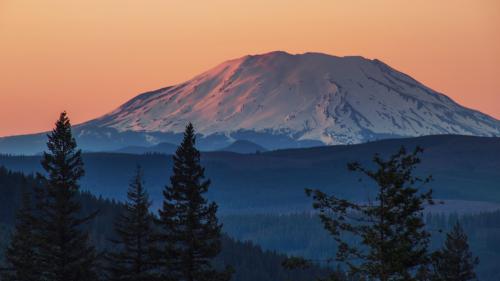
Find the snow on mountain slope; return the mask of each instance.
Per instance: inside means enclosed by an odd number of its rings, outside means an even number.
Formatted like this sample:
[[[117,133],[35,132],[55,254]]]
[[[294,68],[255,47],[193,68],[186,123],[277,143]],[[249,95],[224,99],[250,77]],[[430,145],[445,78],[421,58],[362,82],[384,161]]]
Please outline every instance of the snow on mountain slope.
[[[378,60],[371,60],[360,57],[339,57],[316,53],[293,55],[283,52],[274,52],[261,55],[247,56],[225,62],[208,71],[203,73],[184,83],[140,95],[105,116],[91,121],[80,126],[110,127],[122,132],[129,131],[182,133],[187,122],[192,122],[202,135],[223,134],[230,138],[236,131],[250,131],[274,134],[284,134],[296,140],[319,140],[326,144],[339,144],[356,143],[379,138],[441,134],[454,134],[488,136],[500,136],[500,121],[479,112],[462,107],[446,96],[436,92],[403,73],[397,71]]]

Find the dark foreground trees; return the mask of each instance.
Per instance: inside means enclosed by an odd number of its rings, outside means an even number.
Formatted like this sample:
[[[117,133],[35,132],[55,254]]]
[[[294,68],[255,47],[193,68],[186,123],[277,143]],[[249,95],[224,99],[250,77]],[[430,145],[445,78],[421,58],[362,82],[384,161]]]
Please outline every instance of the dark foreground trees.
[[[22,195],[22,204],[17,213],[17,221],[13,235],[9,246],[6,251],[5,255],[6,265],[8,270],[3,273],[0,280],[13,281],[36,281],[40,280],[39,270],[35,254],[36,246],[36,241],[34,233],[34,227],[35,221],[32,203],[31,193],[26,188]]]
[[[157,271],[155,271],[158,264],[155,257],[156,246],[153,221],[153,217],[149,211],[150,203],[148,195],[144,187],[141,168],[137,167],[136,173],[131,182],[127,194],[127,201],[124,207],[124,212],[115,220],[115,232],[119,238],[111,240],[118,249],[118,251],[109,253],[107,260],[108,265],[107,270],[109,280],[118,281],[150,281],[155,280]]]
[[[431,177],[423,178],[414,176],[414,169],[420,162],[418,155],[423,151],[418,147],[410,154],[403,148],[386,160],[376,154],[373,159],[376,168],[372,170],[366,168],[357,163],[348,164],[349,170],[359,172],[371,180],[376,190],[374,198],[369,198],[363,203],[340,199],[333,195],[328,195],[318,190],[306,190],[307,195],[314,197],[313,207],[317,210],[326,230],[330,232],[338,246],[335,260],[346,265],[352,280],[377,280],[384,281],[409,280],[458,281],[475,280],[474,268],[478,263],[478,259],[473,257],[468,245],[467,237],[458,223],[448,235],[443,249],[433,253],[428,250],[430,234],[425,228],[423,211],[426,204],[434,204],[431,190],[425,191],[420,188],[430,181]],[[339,280],[339,277],[334,277],[330,280]],[[299,259],[294,262],[304,262]]]
[[[119,250],[108,254],[107,263],[108,280],[139,281],[162,280],[191,281],[230,280],[230,270],[219,272],[214,267],[214,259],[221,250],[221,227],[216,216],[217,205],[206,200],[204,196],[208,189],[210,181],[204,179],[204,169],[200,164],[200,153],[195,147],[194,128],[190,123],[186,128],[184,139],[174,158],[174,173],[171,179],[171,185],[164,190],[165,199],[159,217],[157,226],[153,225],[153,218],[149,211],[150,203],[142,181],[141,172],[139,168],[128,190],[128,201],[125,206],[125,213],[117,219],[115,230],[118,237],[115,241]],[[78,182],[84,174],[82,158],[71,132],[71,125],[64,111],[60,116],[53,131],[48,137],[48,152],[44,153],[41,164],[47,175],[39,175],[41,186],[36,188],[36,211],[32,211],[28,198],[20,211],[16,231],[7,255],[9,266],[9,274],[5,275],[10,280],[76,281],[93,281],[101,277],[97,272],[97,255],[89,240],[89,236],[83,227],[96,213],[84,218],[79,217],[81,207],[75,198],[79,190]]]
[[[375,155],[373,161],[376,166],[376,170],[369,170],[357,163],[348,164],[349,170],[360,172],[372,180],[376,188],[375,198],[368,198],[367,202],[361,203],[338,198],[333,195],[328,195],[318,190],[306,190],[307,194],[313,197],[315,209],[319,210],[320,217],[325,227],[331,234],[338,244],[336,260],[343,263],[348,267],[350,274],[371,280],[419,280],[426,271],[429,261],[428,247],[430,234],[425,230],[422,212],[425,204],[432,204],[431,191],[423,192],[419,191],[419,185],[429,182],[430,178],[420,178],[413,175],[414,168],[420,161],[418,155],[422,150],[418,148],[411,153],[407,153],[403,147],[399,152],[384,160],[380,155]]]
[[[467,235],[464,232],[460,224],[457,222],[448,234],[442,249],[433,254],[432,260],[433,262],[433,281],[461,281],[476,280],[476,275],[474,269],[479,263],[479,259],[473,256],[469,248]]]
[[[152,223],[152,217],[149,213],[150,204],[143,185],[140,169],[137,173],[129,188],[125,213],[116,222],[117,242],[121,250],[108,255],[110,264],[108,271],[110,280],[136,281],[162,280],[183,281],[221,281],[230,279],[230,271],[217,271],[214,267],[214,258],[221,252],[221,227],[216,216],[217,206],[214,202],[209,203],[204,195],[208,190],[211,181],[204,179],[204,169],[200,164],[200,153],[195,147],[195,135],[193,126],[189,124],[186,128],[183,141],[174,155],[174,172],[170,179],[171,184],[164,189],[164,199],[155,228]]]
[[[89,235],[82,228],[94,215],[79,218],[80,204],[75,198],[79,189],[79,180],[84,174],[83,163],[81,157],[81,151],[77,149],[77,144],[72,135],[70,122],[65,112],[62,112],[54,128],[48,136],[48,151],[43,154],[41,165],[46,172],[46,176],[41,176],[44,182],[42,187],[37,190],[37,212],[35,233],[37,237],[36,259],[39,264],[41,280],[56,281],[77,281],[96,280],[95,268],[96,264],[96,253],[89,241]]]
[[[235,267],[235,272],[232,276],[232,281],[274,281],[278,280],[311,281],[309,276],[316,275],[321,276],[324,271],[316,267],[303,271],[287,271],[280,267],[280,263],[285,256],[272,252],[263,250],[258,246],[250,242],[238,242],[222,234],[222,250],[214,262],[219,266],[230,264]],[[19,172],[10,172],[4,168],[0,167],[0,217],[0,248],[4,249],[10,243],[11,234],[10,229],[14,229],[16,213],[20,208],[22,200],[20,200],[24,182],[30,191],[36,186],[36,182],[31,175],[24,175]],[[104,199],[84,193],[79,193],[78,198],[83,208],[91,210],[99,210],[98,216],[85,227],[91,231],[92,239],[95,243],[97,251],[104,250],[112,245],[107,238],[114,237],[113,219],[123,212],[123,204],[116,204],[112,200]],[[4,251],[0,250],[0,260],[4,261]],[[8,266],[0,261],[0,271]]]
[[[160,237],[164,247],[161,256],[163,280],[191,281],[214,280],[229,280],[230,276],[229,270],[222,272],[217,271],[213,266],[213,260],[221,250],[220,234],[222,225],[218,223],[216,215],[217,205],[213,202],[209,203],[203,195],[209,190],[210,180],[205,180],[204,169],[200,164],[200,153],[195,147],[195,134],[193,126],[189,124],[186,128],[183,139],[174,156],[173,174],[170,179],[170,185],[164,189],[164,199],[162,208],[159,213]]]
[[[76,142],[72,135],[70,121],[64,111],[57,121],[53,130],[48,136],[48,152],[44,152],[41,163],[46,173],[45,175],[38,174],[38,185],[36,189],[35,204],[31,203],[31,195],[27,194],[23,195],[23,205],[19,212],[15,232],[6,256],[8,266],[7,273],[4,277],[8,280],[79,281],[96,280],[97,276],[95,272],[96,260],[96,254],[89,240],[89,235],[81,228],[94,216],[80,217],[80,204],[76,199],[79,189],[78,181],[84,174],[81,151],[77,149]]]

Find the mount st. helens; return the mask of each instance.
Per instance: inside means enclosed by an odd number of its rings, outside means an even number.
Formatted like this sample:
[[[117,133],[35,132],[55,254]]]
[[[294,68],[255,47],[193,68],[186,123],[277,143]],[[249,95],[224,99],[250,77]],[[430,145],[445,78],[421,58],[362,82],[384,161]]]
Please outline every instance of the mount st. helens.
[[[203,73],[184,83],[139,95],[112,112],[94,120],[75,126],[76,135],[82,147],[87,150],[109,150],[131,145],[152,145],[162,142],[177,143],[186,124],[192,122],[201,136],[199,144],[202,149],[208,150],[219,149],[238,139],[251,141],[270,149],[328,144],[350,144],[379,139],[444,134],[487,136],[500,136],[500,121],[479,112],[463,107],[446,96],[435,91],[378,60],[371,60],[360,57],[339,57],[316,53],[293,55],[283,52],[273,52],[267,54],[243,57],[225,62],[208,71]],[[43,149],[44,135],[28,135],[0,139],[0,152],[19,153],[35,153]]]

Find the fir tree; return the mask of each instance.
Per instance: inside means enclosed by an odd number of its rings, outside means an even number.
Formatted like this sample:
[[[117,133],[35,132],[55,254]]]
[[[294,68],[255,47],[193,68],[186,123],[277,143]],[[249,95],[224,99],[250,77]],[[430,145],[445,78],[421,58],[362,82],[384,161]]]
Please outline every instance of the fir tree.
[[[162,261],[164,278],[179,281],[224,280],[229,279],[229,272],[217,272],[212,265],[213,258],[217,256],[221,249],[220,233],[222,225],[218,223],[216,215],[217,206],[214,202],[209,203],[204,196],[210,186],[210,181],[204,179],[204,169],[200,164],[200,153],[195,147],[195,134],[193,126],[189,124],[186,128],[183,141],[173,157],[174,162],[173,173],[170,179],[171,184],[164,189],[164,199],[162,208],[159,213],[159,223],[161,227],[161,239],[165,244]]]
[[[150,203],[147,192],[144,187],[141,170],[138,166],[136,173],[131,182],[127,194],[127,199],[124,212],[118,218],[115,223],[115,232],[117,233],[118,239],[111,241],[119,248],[119,252],[110,253],[109,257],[110,267],[108,268],[110,280],[129,281],[152,281],[155,277],[155,268],[157,264],[154,253],[156,245],[153,224],[153,219],[149,211]]]
[[[81,207],[75,198],[79,189],[78,181],[84,175],[83,162],[75,140],[72,135],[70,121],[64,111],[55,124],[55,128],[48,136],[48,152],[44,152],[41,163],[48,176],[39,175],[43,180],[43,186],[37,189],[37,232],[39,247],[38,259],[42,276],[41,280],[54,281],[77,281],[96,280],[95,267],[96,254],[94,249],[89,242],[89,235],[82,228],[95,214],[80,219],[79,214]]]
[[[468,239],[460,224],[457,222],[448,234],[443,248],[435,253],[432,258],[434,271],[433,280],[446,281],[461,281],[476,280],[476,275],[474,269],[479,263],[479,259],[473,256],[470,250],[469,251]]]
[[[421,193],[415,185],[428,182],[430,178],[423,179],[413,176],[412,172],[420,160],[417,156],[422,151],[419,147],[412,153],[408,153],[402,148],[386,161],[376,154],[373,160],[377,168],[375,171],[365,169],[358,162],[347,165],[351,171],[358,171],[374,181],[376,188],[376,198],[365,203],[358,203],[328,195],[318,190],[306,190],[307,194],[313,196],[314,202],[314,207],[320,211],[320,217],[325,227],[331,234],[338,244],[336,259],[346,264],[352,274],[372,280],[416,280],[420,278],[418,273],[429,264],[429,256],[427,250],[430,235],[424,228],[423,216],[422,212],[425,203],[432,204],[431,191]],[[355,240],[347,240],[345,234],[353,236]]]
[[[35,218],[32,203],[31,193],[24,189],[22,197],[22,204],[17,214],[17,221],[13,235],[11,239],[10,244],[5,253],[5,258],[7,265],[7,272],[2,276],[2,280],[11,281],[36,281],[40,280],[39,268],[36,262],[36,239],[34,233]]]

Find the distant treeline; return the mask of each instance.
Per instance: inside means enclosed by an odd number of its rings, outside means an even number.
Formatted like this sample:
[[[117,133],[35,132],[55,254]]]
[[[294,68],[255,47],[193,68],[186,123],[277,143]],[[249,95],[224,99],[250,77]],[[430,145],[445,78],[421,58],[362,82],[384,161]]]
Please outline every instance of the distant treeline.
[[[324,228],[318,216],[310,213],[278,215],[272,214],[230,215],[221,217],[225,232],[230,236],[240,240],[248,240],[261,246],[265,249],[293,255],[302,256],[315,260],[326,260],[336,249],[336,243]],[[481,259],[477,269],[479,280],[500,280],[500,269],[497,264],[500,259],[500,210],[492,212],[466,215],[450,214],[434,214],[428,213],[425,218],[427,228],[432,235],[431,248],[435,249],[440,247],[443,243],[447,233],[459,220],[468,236],[472,251]]]
[[[416,172],[423,175],[431,174],[435,180],[428,185],[434,190],[434,198],[479,201],[500,202],[500,139],[463,136],[449,136],[445,135],[403,139],[388,140],[350,146],[327,146],[304,149],[291,149],[267,152],[259,154],[239,154],[224,152],[201,153],[201,162],[213,184],[207,195],[209,199],[218,202],[220,213],[233,213],[242,211],[269,212],[285,213],[300,210],[308,211],[311,207],[311,200],[304,195],[304,188],[317,188],[329,193],[334,193],[339,197],[357,200],[365,200],[367,191],[371,186],[364,189],[358,187],[356,174],[347,172],[346,164],[351,161],[357,161],[371,165],[371,158],[374,153],[389,155],[402,145],[410,149],[418,145],[424,148],[421,164],[417,167]],[[114,153],[82,153],[86,174],[81,181],[81,189],[90,191],[96,195],[122,200],[126,198],[125,190],[137,164],[143,166],[145,183],[152,200],[154,209],[160,207],[163,187],[167,184],[173,163],[171,155],[137,155]],[[31,173],[42,170],[40,164],[41,156],[14,156],[0,155],[0,163],[11,170]]]

